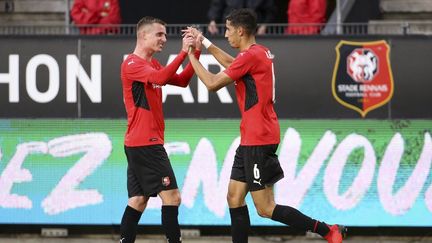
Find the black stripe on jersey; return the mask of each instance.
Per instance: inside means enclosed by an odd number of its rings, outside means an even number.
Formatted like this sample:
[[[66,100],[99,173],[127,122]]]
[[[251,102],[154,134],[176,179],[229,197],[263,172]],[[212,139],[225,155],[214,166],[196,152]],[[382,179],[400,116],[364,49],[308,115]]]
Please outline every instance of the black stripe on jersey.
[[[251,75],[249,73],[242,77],[242,78],[245,84],[246,89],[245,102],[245,111],[249,110],[251,108],[256,104],[258,103],[258,97],[256,88],[255,81]]]
[[[150,110],[144,87],[144,83],[136,81],[135,80],[132,84],[132,92],[134,103],[136,107],[140,107],[147,110]]]

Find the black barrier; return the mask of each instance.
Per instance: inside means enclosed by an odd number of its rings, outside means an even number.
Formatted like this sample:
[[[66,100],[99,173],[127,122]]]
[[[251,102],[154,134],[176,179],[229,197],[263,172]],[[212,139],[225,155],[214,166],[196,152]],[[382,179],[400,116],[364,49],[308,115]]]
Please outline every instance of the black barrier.
[[[134,50],[135,38],[85,37],[72,37],[62,36],[54,37],[39,36],[35,37],[0,37],[0,118],[112,118],[125,117],[120,78],[120,65],[124,56]],[[291,37],[269,38],[261,37],[256,41],[270,48],[274,56],[276,83],[276,110],[280,118],[362,118],[359,112],[343,105],[336,99],[332,89],[332,83],[337,54],[335,50],[341,39],[333,37]],[[392,73],[394,87],[392,95],[387,102],[370,110],[363,118],[382,119],[432,118],[432,97],[429,92],[432,88],[432,67],[429,60],[432,52],[432,43],[430,38],[418,36],[419,37],[387,37],[385,40],[390,47],[388,64]],[[167,95],[165,100],[164,110],[166,118],[239,118],[233,86],[221,91],[217,94],[207,92],[194,75],[189,87],[183,90],[170,88],[163,90]],[[179,52],[181,44],[180,38],[170,38],[163,52],[155,56],[164,65]],[[214,72],[220,71],[219,67],[204,50],[201,59]],[[233,55],[237,52],[229,47],[224,38],[211,40]],[[382,39],[372,38],[350,39],[356,42],[370,42]]]

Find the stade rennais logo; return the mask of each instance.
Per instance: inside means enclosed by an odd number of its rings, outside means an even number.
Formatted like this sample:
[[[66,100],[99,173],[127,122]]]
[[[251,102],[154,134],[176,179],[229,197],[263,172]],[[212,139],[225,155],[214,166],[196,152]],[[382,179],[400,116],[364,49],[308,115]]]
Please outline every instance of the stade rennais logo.
[[[368,112],[381,106],[387,103],[392,97],[394,88],[393,79],[389,58],[390,48],[384,40],[381,41],[367,42],[358,42],[340,41],[336,47],[337,56],[333,74],[332,85],[332,93],[336,100],[343,105],[360,113],[363,118]]]

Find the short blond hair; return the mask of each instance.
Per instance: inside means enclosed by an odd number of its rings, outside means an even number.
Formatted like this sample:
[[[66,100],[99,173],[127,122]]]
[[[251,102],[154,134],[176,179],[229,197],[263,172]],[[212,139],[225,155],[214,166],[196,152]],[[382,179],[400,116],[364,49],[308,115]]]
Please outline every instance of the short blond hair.
[[[157,23],[162,25],[164,26],[168,25],[163,20],[153,17],[149,16],[145,16],[138,22],[136,27],[137,33],[143,27],[147,25],[150,25],[154,23]]]

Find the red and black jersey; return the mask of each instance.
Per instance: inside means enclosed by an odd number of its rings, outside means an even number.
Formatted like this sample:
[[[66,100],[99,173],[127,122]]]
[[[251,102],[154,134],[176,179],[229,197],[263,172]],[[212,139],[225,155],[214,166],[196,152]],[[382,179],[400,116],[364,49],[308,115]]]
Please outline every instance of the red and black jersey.
[[[170,64],[164,67],[154,58],[148,61],[134,54],[130,54],[123,62],[121,66],[121,76],[123,91],[124,102],[127,114],[128,127],[125,136],[124,144],[129,147],[160,144],[164,144],[164,129],[165,127],[162,106],[162,86],[168,84],[184,87],[186,87],[194,72],[192,67],[189,63],[182,73],[176,75],[176,71],[184,60],[188,53],[182,51],[177,56]],[[199,51],[194,55],[199,57]]]
[[[241,145],[246,146],[250,146],[276,144],[280,143],[280,129],[277,117],[273,107],[274,99],[274,81],[273,56],[267,48],[258,44],[254,44],[248,49],[239,53],[230,66],[224,72],[235,81],[235,87],[238,105],[242,116],[242,120],[240,125],[241,139]]]

